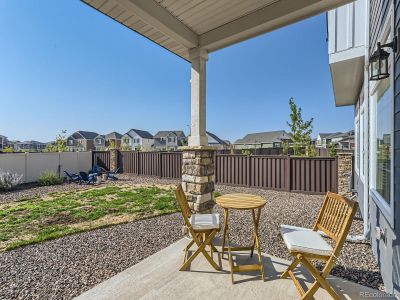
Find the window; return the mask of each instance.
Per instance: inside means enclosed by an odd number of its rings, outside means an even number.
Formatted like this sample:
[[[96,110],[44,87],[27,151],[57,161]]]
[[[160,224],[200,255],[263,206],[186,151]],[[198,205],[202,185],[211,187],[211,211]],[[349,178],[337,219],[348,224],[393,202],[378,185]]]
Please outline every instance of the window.
[[[70,140],[68,140],[69,145],[72,146],[73,146],[74,142],[71,138]]]
[[[168,142],[175,142],[175,138],[173,137],[168,137]]]
[[[97,139],[96,140],[97,144],[101,145],[102,144],[102,140],[103,139],[99,138]]]
[[[392,164],[391,160],[392,152],[392,144],[391,146],[392,135],[393,111],[392,113],[393,99],[389,79],[385,79],[380,85],[377,90],[377,94],[376,99],[373,103],[374,107],[374,114],[375,122],[373,130],[373,146],[372,150],[374,174],[372,181],[374,189],[385,202],[390,205],[391,203],[391,168]]]
[[[140,139],[138,138],[136,138],[132,140],[134,141],[132,142],[136,143],[140,143]]]

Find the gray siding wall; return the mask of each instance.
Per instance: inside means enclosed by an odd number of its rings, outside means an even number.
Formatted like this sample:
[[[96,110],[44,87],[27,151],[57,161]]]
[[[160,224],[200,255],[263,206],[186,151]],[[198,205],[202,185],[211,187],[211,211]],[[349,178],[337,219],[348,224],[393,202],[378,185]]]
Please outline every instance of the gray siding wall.
[[[400,142],[399,138],[400,126],[400,75],[399,51],[395,58],[394,86],[395,108],[395,113],[394,117],[395,123],[395,145],[394,149],[395,157],[395,172],[394,177],[395,183],[395,187],[394,206],[394,225],[392,226],[384,216],[372,198],[370,198],[370,205],[371,239],[373,250],[380,266],[383,279],[387,292],[394,293],[400,296],[400,277],[399,273],[400,265],[400,209],[399,205],[400,201],[400,166],[399,162],[400,156]],[[370,16],[369,20],[370,28],[370,53],[374,52],[380,34],[383,29],[384,23],[390,12],[390,6],[393,2],[396,9],[395,16],[396,29],[399,27],[399,4],[400,0],[370,0]],[[381,239],[377,239],[376,226],[386,231],[386,243]],[[397,35],[397,29],[393,33]]]
[[[393,242],[393,255],[392,259],[393,265],[393,287],[399,297],[400,295],[400,52],[398,48],[395,63],[395,101],[394,110],[394,191],[395,229],[395,233],[397,237]],[[395,33],[397,33],[400,27],[400,0],[395,0]],[[400,36],[396,37],[400,39]]]

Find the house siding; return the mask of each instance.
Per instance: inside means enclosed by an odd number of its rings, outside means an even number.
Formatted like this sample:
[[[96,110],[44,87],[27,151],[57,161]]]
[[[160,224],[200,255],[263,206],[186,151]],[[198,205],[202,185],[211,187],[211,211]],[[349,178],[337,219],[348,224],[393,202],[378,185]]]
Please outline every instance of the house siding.
[[[400,242],[398,237],[400,237],[400,179],[400,166],[399,162],[400,156],[400,114],[399,110],[400,106],[400,72],[399,51],[394,57],[394,72],[391,72],[394,77],[394,155],[394,189],[394,207],[393,216],[394,222],[390,222],[385,216],[378,206],[374,199],[370,195],[369,208],[371,235],[371,242],[373,250],[379,264],[386,291],[400,296]],[[397,34],[397,30],[399,27],[399,4],[400,0],[391,1],[387,0],[371,0],[370,5],[370,16],[369,20],[370,28],[369,32],[370,40],[370,55],[374,51],[386,20],[390,15],[391,3],[395,9],[394,21],[395,23],[393,35]],[[377,227],[386,232],[386,239],[378,238]]]
[[[394,221],[395,236],[397,236],[393,242],[392,264],[393,266],[393,287],[399,297],[400,295],[400,53],[399,48],[396,54],[394,68],[395,68],[394,91],[394,164],[394,212],[395,216]],[[400,0],[394,0],[395,14],[394,15],[395,29],[395,33],[399,32],[400,26]]]

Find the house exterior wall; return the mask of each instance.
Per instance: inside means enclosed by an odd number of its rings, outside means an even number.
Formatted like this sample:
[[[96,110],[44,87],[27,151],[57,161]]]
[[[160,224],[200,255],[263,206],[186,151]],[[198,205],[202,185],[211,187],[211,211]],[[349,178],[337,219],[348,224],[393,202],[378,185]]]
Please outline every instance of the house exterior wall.
[[[374,254],[379,264],[386,291],[400,297],[400,51],[390,55],[391,68],[388,73],[392,74],[387,81],[389,88],[382,88],[382,94],[377,93],[384,81],[369,81],[369,64],[368,59],[375,50],[378,42],[386,43],[400,30],[400,0],[371,0],[366,2],[367,6],[367,13],[365,25],[366,41],[364,50],[365,54],[364,73],[363,80],[356,84],[361,86],[358,99],[356,99],[354,120],[355,132],[354,186],[357,191],[357,198],[360,204],[361,213],[364,219],[364,234],[370,239]],[[390,161],[391,165],[390,174],[390,184],[391,188],[390,195],[385,197],[390,199],[390,204],[386,204],[374,187],[377,180],[376,170],[379,168],[387,171],[387,157],[383,156],[378,159],[378,155],[384,148],[377,149],[377,142],[376,131],[377,125],[385,124],[387,112],[378,119],[376,109],[377,103],[383,99],[383,94],[388,108],[393,110],[387,117],[393,117],[392,130],[389,129],[391,139],[389,148],[391,152]],[[348,38],[344,29],[343,37],[336,33],[341,38],[345,40]],[[381,174],[381,180],[387,180],[387,176]],[[385,134],[389,127],[385,127]],[[380,142],[384,139],[380,136]],[[379,159],[385,161],[379,163]]]
[[[154,144],[154,139],[142,139],[142,150],[145,151],[151,151]]]
[[[394,70],[395,77],[394,82],[395,89],[394,90],[394,135],[393,139],[394,165],[394,200],[394,219],[395,238],[393,241],[392,264],[393,268],[393,288],[400,298],[400,54],[398,49],[395,57]],[[400,0],[394,0],[394,32],[398,34],[400,27]],[[398,35],[397,38],[400,38]]]
[[[400,174],[399,170],[400,148],[400,113],[400,64],[399,55],[391,55],[389,59],[393,59],[390,81],[389,96],[393,103],[394,121],[392,135],[394,135],[391,162],[393,166],[391,173],[391,187],[392,191],[390,197],[391,205],[387,206],[383,205],[373,187],[376,175],[374,175],[376,162],[373,156],[376,151],[375,125],[377,121],[373,107],[377,100],[376,92],[379,82],[369,81],[368,58],[376,49],[377,42],[384,42],[383,37],[384,31],[390,28],[392,35],[396,33],[399,26],[399,21],[400,14],[398,9],[399,5],[399,0],[394,1],[384,0],[369,0],[368,41],[366,52],[366,61],[364,79],[364,84],[361,89],[359,97],[355,106],[355,164],[354,181],[361,212],[365,221],[365,234],[370,238],[373,251],[380,267],[381,273],[385,286],[386,292],[400,296],[400,220]],[[390,92],[393,87],[393,93]]]

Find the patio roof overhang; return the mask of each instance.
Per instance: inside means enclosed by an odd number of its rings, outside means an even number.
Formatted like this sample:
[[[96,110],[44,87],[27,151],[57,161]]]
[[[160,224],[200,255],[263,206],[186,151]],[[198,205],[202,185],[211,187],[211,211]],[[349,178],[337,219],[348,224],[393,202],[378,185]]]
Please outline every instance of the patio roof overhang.
[[[89,0],[81,0],[120,23],[186,60],[190,60],[189,50],[193,48],[202,48],[209,53],[298,21],[329,10],[352,1],[347,0],[217,0]]]
[[[175,54],[191,63],[191,133],[188,140],[189,147],[201,147],[209,145],[206,133],[206,64],[209,53],[312,16],[351,2],[350,0],[217,0],[81,0],[101,12],[127,27],[142,35]]]

